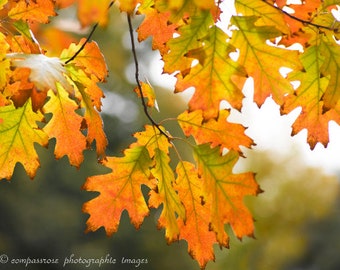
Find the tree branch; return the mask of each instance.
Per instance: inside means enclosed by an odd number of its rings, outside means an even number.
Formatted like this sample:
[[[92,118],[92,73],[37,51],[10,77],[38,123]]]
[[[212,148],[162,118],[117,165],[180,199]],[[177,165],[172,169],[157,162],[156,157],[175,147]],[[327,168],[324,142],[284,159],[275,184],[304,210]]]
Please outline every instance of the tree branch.
[[[154,126],[160,131],[160,133],[168,138],[168,141],[170,138],[168,134],[167,134],[161,129],[159,124],[155,122],[155,121],[151,116],[148,111],[147,105],[145,101],[142,88],[139,77],[139,66],[136,51],[134,39],[133,30],[131,19],[131,15],[127,14],[127,18],[129,27],[129,31],[131,43],[132,51],[135,67],[135,78],[141,99],[143,108],[145,114],[152,124]]]
[[[66,61],[65,60],[65,64],[67,64],[75,59],[78,55],[84,48],[86,45],[90,40],[92,36],[99,24],[99,22],[97,22],[93,27],[85,42],[82,45],[74,55]],[[108,9],[110,9],[114,2],[115,1],[111,1],[110,5],[109,3]]]
[[[280,12],[294,20],[295,20],[305,25],[315,26],[313,27],[315,27],[324,29],[329,30],[336,32],[339,30],[336,28],[331,27],[322,25],[316,24],[310,21],[304,20],[293,15],[285,11],[277,6],[274,5],[268,2],[266,1],[268,0],[262,0],[263,2],[272,7],[280,11]]]

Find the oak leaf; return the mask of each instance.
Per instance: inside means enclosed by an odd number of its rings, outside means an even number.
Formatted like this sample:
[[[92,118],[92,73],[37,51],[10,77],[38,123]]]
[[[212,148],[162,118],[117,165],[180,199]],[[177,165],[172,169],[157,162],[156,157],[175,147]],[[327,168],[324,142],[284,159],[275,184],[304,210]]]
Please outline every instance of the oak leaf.
[[[170,12],[162,12],[162,13],[157,10],[151,5],[153,1],[150,1],[138,8],[139,15],[140,14],[146,15],[144,19],[140,25],[137,30],[138,36],[138,41],[142,41],[147,39],[148,37],[152,36],[152,47],[154,50],[158,49],[161,54],[165,53],[169,50],[166,44],[166,42],[170,40],[173,36],[176,31],[177,24],[169,23],[169,19],[171,14]]]
[[[216,118],[218,116],[221,100],[227,100],[235,109],[241,109],[243,96],[241,89],[242,85],[236,85],[232,78],[237,77],[239,82],[241,77],[245,78],[247,75],[245,69],[229,58],[229,54],[236,49],[232,46],[225,42],[228,37],[220,28],[213,26],[209,30],[209,34],[204,40],[204,46],[192,52],[191,56],[201,61],[190,70],[189,74],[185,76],[181,74],[177,74],[176,92],[181,92],[191,87],[195,87],[195,92],[188,104],[190,111],[199,110],[203,111],[204,119]]]
[[[76,111],[79,107],[69,96],[65,89],[61,85],[57,85],[57,94],[49,92],[49,98],[43,109],[45,114],[51,113],[52,117],[43,129],[46,134],[51,138],[56,138],[55,157],[58,159],[66,155],[69,159],[71,165],[79,167],[83,160],[83,152],[86,148],[86,139],[80,130],[83,119]]]
[[[40,0],[30,1],[20,0],[16,1],[15,5],[11,8],[8,14],[10,18],[18,20],[31,21],[42,23],[49,23],[49,16],[55,16],[56,14],[54,10],[54,4],[52,0]]]
[[[170,39],[167,43],[169,50],[168,54],[163,55],[164,67],[164,71],[170,74],[174,72],[179,71],[184,75],[191,67],[192,63],[194,59],[187,57],[189,51],[200,48],[202,45],[202,39],[207,35],[209,27],[213,24],[213,19],[210,12],[206,11],[207,12],[201,12],[190,17],[190,23],[182,26],[177,29],[179,36],[175,38]]]
[[[292,134],[296,134],[305,128],[308,130],[307,140],[312,150],[315,146],[319,141],[326,147],[329,141],[328,130],[328,122],[331,120],[335,120],[339,123],[339,116],[333,109],[324,112],[323,107],[323,96],[329,84],[330,79],[329,75],[325,77],[321,74],[320,69],[323,66],[324,58],[321,54],[319,46],[315,45],[306,49],[304,53],[300,58],[306,70],[293,72],[289,77],[292,81],[297,80],[301,82],[294,95],[290,95],[286,97],[286,100],[281,109],[282,113],[287,113],[300,106],[302,107],[302,111],[294,123]]]
[[[190,113],[186,111],[177,117],[178,121],[185,135],[188,136],[192,135],[195,139],[197,144],[211,143],[211,147],[220,146],[221,154],[224,148],[233,150],[238,151],[241,155],[240,145],[250,148],[253,142],[249,137],[244,134],[245,129],[242,125],[234,123],[229,123],[227,119],[229,115],[229,110],[224,110],[220,111],[219,116],[217,120],[213,119],[207,120],[209,121],[204,121],[202,111],[198,110]]]
[[[170,160],[169,156],[164,152],[157,148],[155,151],[155,167],[151,171],[152,175],[157,179],[157,188],[151,191],[150,192],[149,206],[155,208],[159,208],[162,203],[163,207],[162,211],[158,220],[158,228],[165,228],[165,235],[168,243],[178,240],[179,235],[180,231],[177,222],[177,216],[182,217],[180,218],[185,219],[185,211],[180,199],[178,195],[174,190],[173,185],[175,181],[175,177],[172,169],[169,164]]]
[[[268,45],[266,41],[282,35],[282,33],[272,26],[255,26],[258,18],[254,16],[247,17],[233,16],[230,22],[239,28],[233,32],[231,43],[240,50],[240,54],[237,60],[239,64],[245,67],[248,74],[254,78],[254,101],[260,106],[263,104],[267,97],[271,96],[276,103],[283,104],[284,96],[293,92],[293,88],[289,81],[284,78],[280,72],[280,67],[285,67],[293,69],[297,69],[302,68],[298,56],[298,52]]]
[[[231,150],[225,155],[221,156],[218,148],[211,148],[209,144],[204,144],[196,147],[194,150],[195,159],[197,163],[198,174],[204,180],[204,198],[211,199],[211,214],[210,219],[211,223],[211,227],[216,233],[217,240],[221,246],[228,247],[229,238],[224,228],[224,224],[230,224],[235,235],[240,239],[245,236],[253,236],[254,232],[254,224],[252,216],[250,212],[245,205],[243,201],[245,196],[252,195],[256,195],[261,191],[254,178],[253,173],[247,173],[233,174],[232,170],[238,160],[239,156],[237,152]]]
[[[205,268],[207,262],[215,259],[213,245],[217,242],[215,233],[210,228],[211,204],[211,200],[204,197],[203,189],[204,179],[200,178],[194,165],[188,162],[179,162],[176,169],[177,174],[177,178],[174,186],[184,206],[186,213],[185,220],[178,218],[178,224],[180,233],[178,238],[187,241],[189,254],[199,263],[201,269]]]
[[[105,228],[107,235],[111,235],[117,231],[121,215],[124,210],[128,211],[132,224],[137,228],[139,228],[145,217],[149,215],[149,209],[146,203],[141,190],[141,185],[152,187],[151,175],[149,169],[152,165],[152,162],[145,147],[141,146],[135,146],[124,151],[124,157],[109,157],[101,162],[106,167],[113,169],[111,173],[89,177],[84,184],[83,190],[100,192],[99,196],[84,204],[82,210],[90,215],[87,224],[87,231],[94,231],[103,226]]]
[[[14,105],[2,106],[0,108],[0,179],[4,178],[9,179],[11,178],[16,164],[21,163],[29,176],[32,178],[35,176],[37,170],[40,166],[38,155],[35,149],[34,144],[36,143],[42,146],[47,146],[48,142],[48,136],[38,127],[37,122],[43,121],[44,117],[40,112],[33,112],[30,100],[28,100],[21,108],[15,108]]]

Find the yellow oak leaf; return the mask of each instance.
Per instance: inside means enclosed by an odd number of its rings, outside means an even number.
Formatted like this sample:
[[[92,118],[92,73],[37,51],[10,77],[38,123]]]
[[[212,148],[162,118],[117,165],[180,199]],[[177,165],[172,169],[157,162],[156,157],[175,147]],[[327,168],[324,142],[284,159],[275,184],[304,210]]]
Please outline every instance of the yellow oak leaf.
[[[180,218],[185,219],[185,210],[178,195],[174,190],[173,185],[175,181],[175,177],[172,169],[169,164],[170,160],[169,156],[165,153],[157,148],[155,151],[155,167],[151,170],[152,174],[157,180],[157,186],[154,190],[150,191],[149,207],[158,208],[162,203],[163,207],[160,216],[158,220],[158,228],[165,228],[165,235],[168,243],[178,240],[179,234],[180,233],[178,224],[177,223],[177,216],[182,217]]]
[[[29,99],[22,107],[16,108],[12,105],[4,106],[0,107],[0,179],[4,178],[9,179],[11,178],[16,164],[21,163],[29,176],[32,178],[35,176],[37,170],[40,166],[38,155],[36,152],[34,145],[36,143],[42,146],[47,146],[48,142],[48,136],[38,127],[37,122],[43,121],[44,117],[40,112],[33,112],[31,102]]]

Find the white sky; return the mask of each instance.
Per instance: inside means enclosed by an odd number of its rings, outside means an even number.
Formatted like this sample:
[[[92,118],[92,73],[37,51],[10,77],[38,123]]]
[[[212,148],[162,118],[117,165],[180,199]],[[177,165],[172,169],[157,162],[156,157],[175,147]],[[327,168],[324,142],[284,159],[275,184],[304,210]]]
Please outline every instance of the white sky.
[[[299,108],[288,115],[281,116],[279,112],[279,107],[269,97],[259,110],[256,104],[252,102],[253,89],[252,84],[252,80],[250,79],[243,90],[246,97],[244,101],[244,107],[241,113],[233,111],[229,120],[234,122],[238,122],[248,127],[246,134],[252,138],[256,144],[255,149],[272,151],[277,154],[289,155],[289,152],[299,150],[306,164],[306,165],[321,166],[326,172],[331,173],[340,172],[340,127],[333,122],[330,122],[330,143],[326,149],[319,142],[313,151],[310,150],[309,146],[306,142],[307,134],[306,130],[301,131],[298,135],[291,137],[291,126],[298,115]],[[159,55],[152,60],[152,69],[149,75],[150,81],[155,85],[159,85],[170,89],[174,89],[175,79],[173,76],[162,74],[163,63],[159,59]],[[227,11],[222,16],[220,25],[225,25],[229,21],[230,15],[233,11],[233,6],[228,6],[223,9]],[[189,90],[185,96],[188,100],[193,91]],[[232,1],[224,1],[223,3],[232,3]]]

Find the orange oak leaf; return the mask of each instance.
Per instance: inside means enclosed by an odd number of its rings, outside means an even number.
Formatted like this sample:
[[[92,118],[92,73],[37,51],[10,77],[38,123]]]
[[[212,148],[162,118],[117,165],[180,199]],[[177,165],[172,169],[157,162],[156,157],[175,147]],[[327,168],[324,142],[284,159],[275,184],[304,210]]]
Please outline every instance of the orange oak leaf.
[[[87,88],[83,88],[81,84],[77,86],[80,92],[82,97],[82,107],[85,108],[84,118],[86,122],[87,129],[87,133],[86,140],[90,146],[96,140],[96,152],[99,157],[106,157],[105,151],[108,143],[105,133],[103,129],[103,122],[98,112],[93,105],[93,101],[91,98],[91,94],[88,94]]]
[[[242,125],[228,122],[227,119],[229,115],[229,110],[224,110],[220,111],[219,116],[217,120],[211,119],[205,122],[203,118],[202,111],[198,110],[190,113],[186,111],[177,117],[178,121],[185,135],[188,136],[192,135],[195,139],[197,144],[211,143],[211,147],[221,146],[220,147],[221,154],[224,148],[231,149],[237,151],[241,154],[240,145],[250,148],[254,141],[244,134],[245,129]]]
[[[175,181],[175,177],[172,169],[169,164],[170,160],[169,156],[165,153],[157,148],[155,151],[155,167],[151,170],[152,174],[157,180],[157,188],[150,191],[149,207],[157,208],[163,203],[163,208],[158,221],[158,228],[165,228],[165,235],[168,243],[178,240],[179,234],[180,233],[178,224],[177,223],[177,215],[183,219],[184,219],[185,215],[185,210],[178,195],[174,190],[173,185]]]
[[[48,136],[38,127],[37,122],[43,121],[43,115],[39,112],[33,112],[31,102],[29,99],[22,107],[16,108],[12,105],[4,106],[0,107],[0,179],[4,178],[9,179],[11,178],[16,164],[21,163],[25,169],[28,175],[32,178],[35,176],[37,170],[40,166],[38,155],[36,152],[34,145],[36,143],[42,146],[47,146],[48,142]]]
[[[245,236],[253,236],[254,232],[254,225],[252,215],[243,202],[245,196],[252,195],[256,195],[261,191],[254,178],[253,173],[247,173],[233,174],[232,170],[238,160],[239,156],[237,152],[231,150],[225,155],[221,156],[218,148],[211,148],[209,144],[206,144],[195,147],[194,154],[197,165],[198,172],[204,183],[204,198],[211,199],[211,229],[215,231],[217,239],[220,245],[227,247],[229,238],[224,228],[224,224],[230,224],[235,235],[240,239]]]
[[[83,118],[75,111],[78,109],[78,105],[74,101],[70,99],[65,89],[58,85],[57,94],[49,91],[49,99],[43,109],[45,114],[52,113],[52,117],[43,129],[46,134],[51,138],[56,138],[55,155],[57,159],[61,158],[65,155],[67,155],[71,165],[79,167],[83,160],[83,152],[86,148],[86,138],[80,131]]]
[[[15,3],[8,13],[9,17],[16,20],[32,21],[42,23],[49,23],[49,16],[55,16],[56,14],[54,10],[54,4],[52,0],[40,0],[30,1],[21,0],[17,1],[13,1],[12,3]]]
[[[104,57],[101,52],[96,42],[92,41],[92,42],[86,44],[79,54],[68,64],[73,64],[78,67],[82,68],[89,76],[93,75],[97,77],[98,81],[103,82],[107,75],[107,68]],[[85,41],[86,43],[86,39],[82,39],[78,45],[72,43],[69,48],[64,50],[60,55],[60,59],[66,61],[75,55],[75,54],[80,48]]]
[[[203,183],[204,179],[200,178],[194,165],[188,162],[180,162],[176,167],[177,177],[175,187],[186,211],[186,216],[185,220],[178,218],[179,229],[180,233],[179,238],[188,242],[188,249],[189,253],[199,264],[201,269],[204,269],[208,261],[214,260],[215,258],[213,246],[217,242],[215,233],[210,228],[211,204],[211,200],[204,197],[203,190]]]
[[[203,111],[204,119],[216,118],[219,112],[220,102],[225,99],[235,108],[239,110],[242,106],[243,95],[241,91],[242,85],[236,85],[233,80],[236,76],[240,82],[242,76],[244,79],[247,75],[244,69],[234,61],[229,58],[229,53],[233,52],[235,48],[226,43],[228,37],[222,30],[213,25],[209,30],[209,34],[204,40],[204,46],[201,48],[191,53],[192,57],[199,59],[200,63],[195,66],[191,69],[189,74],[183,77],[181,74],[177,74],[176,92],[181,92],[191,87],[195,87],[195,92],[189,103],[189,107],[190,111],[199,110]]]
[[[306,128],[308,131],[307,140],[312,150],[319,141],[326,147],[329,141],[328,128],[328,121],[333,120],[340,123],[339,115],[332,109],[324,112],[323,107],[323,96],[329,84],[330,79],[329,75],[325,77],[321,74],[320,69],[324,62],[324,58],[320,53],[320,46],[315,45],[307,48],[301,56],[301,61],[305,67],[305,71],[295,72],[288,78],[292,80],[297,80],[301,82],[295,93],[286,97],[286,100],[281,109],[282,113],[288,113],[301,105],[302,111],[294,123],[292,134],[294,135]]]
[[[132,224],[137,228],[139,228],[145,217],[149,215],[149,209],[146,203],[141,190],[141,185],[152,186],[151,176],[149,168],[152,166],[152,162],[145,147],[141,146],[135,146],[124,151],[124,157],[110,157],[102,161],[103,165],[113,170],[111,173],[89,177],[84,184],[83,190],[100,192],[99,196],[83,204],[83,212],[90,214],[87,224],[87,231],[94,231],[103,226],[105,228],[107,235],[111,235],[117,231],[121,215],[124,210],[128,211]]]
[[[152,47],[154,50],[158,49],[162,55],[169,50],[166,44],[167,41],[171,39],[176,31],[177,24],[169,23],[170,12],[162,12],[157,11],[154,7],[151,7],[148,2],[147,5],[143,5],[138,9],[138,13],[146,16],[143,21],[137,30],[138,36],[138,41],[142,41],[147,39],[148,37],[152,36]]]

